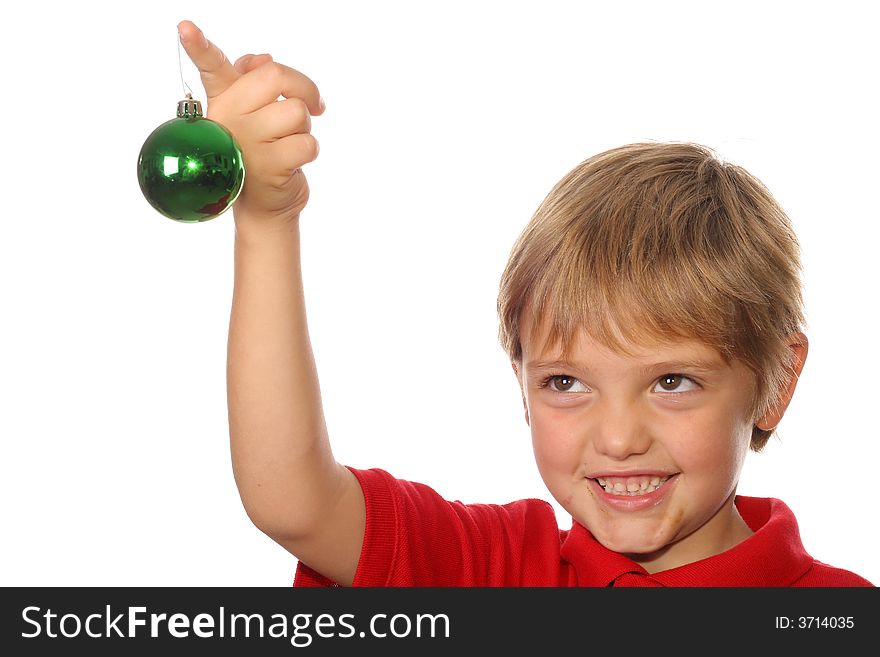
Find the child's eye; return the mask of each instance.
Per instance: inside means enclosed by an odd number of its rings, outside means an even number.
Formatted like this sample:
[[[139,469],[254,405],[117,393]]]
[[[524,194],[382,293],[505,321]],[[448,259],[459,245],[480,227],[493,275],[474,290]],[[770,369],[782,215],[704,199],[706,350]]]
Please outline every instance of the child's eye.
[[[586,386],[577,379],[569,375],[563,374],[558,375],[551,375],[545,378],[541,384],[542,388],[549,386],[551,390],[558,392],[587,392]]]
[[[655,386],[654,392],[686,392],[697,389],[699,386],[690,378],[680,374],[671,373],[662,375]]]

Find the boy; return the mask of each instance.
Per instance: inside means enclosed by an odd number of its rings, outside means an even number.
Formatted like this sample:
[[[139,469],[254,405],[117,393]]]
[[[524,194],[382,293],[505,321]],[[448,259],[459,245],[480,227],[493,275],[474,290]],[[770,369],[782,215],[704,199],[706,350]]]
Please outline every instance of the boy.
[[[300,167],[317,157],[317,143],[310,133],[310,117],[324,111],[314,82],[265,55],[242,57],[234,66],[187,20],[179,25],[182,43],[199,70],[208,96],[209,116],[229,128],[241,145],[249,172],[235,207],[235,282],[228,348],[228,401],[234,476],[251,521],[299,559],[295,586],[872,586],[856,574],[820,563],[804,552],[791,511],[780,501],[734,495],[747,449],[761,449],[784,414],[807,356],[808,342],[803,333],[797,241],[784,214],[764,187],[744,170],[718,162],[705,148],[684,144],[634,144],[594,156],[571,171],[551,191],[513,248],[499,294],[500,337],[518,380],[539,470],[551,494],[574,519],[570,530],[559,530],[551,505],[534,499],[501,505],[449,503],[425,485],[397,480],[383,470],[358,470],[337,464],[330,448],[308,334],[300,268],[298,223],[310,192]]]

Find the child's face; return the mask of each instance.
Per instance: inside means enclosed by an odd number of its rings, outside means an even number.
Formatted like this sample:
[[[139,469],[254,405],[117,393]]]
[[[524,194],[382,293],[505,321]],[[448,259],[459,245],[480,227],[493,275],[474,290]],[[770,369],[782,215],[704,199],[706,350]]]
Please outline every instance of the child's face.
[[[651,573],[721,553],[752,533],[735,510],[732,499],[749,446],[754,422],[750,407],[754,383],[751,373],[740,361],[727,365],[716,350],[694,340],[634,349],[634,357],[610,351],[583,334],[565,363],[556,362],[560,352],[536,353],[542,342],[524,340],[522,367],[517,369],[539,471],[554,498],[605,547],[638,560]]]

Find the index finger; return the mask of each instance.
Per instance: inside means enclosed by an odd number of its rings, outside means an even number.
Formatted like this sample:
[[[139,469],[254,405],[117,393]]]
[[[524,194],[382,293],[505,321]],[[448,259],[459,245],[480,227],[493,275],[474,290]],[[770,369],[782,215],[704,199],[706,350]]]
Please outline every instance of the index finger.
[[[274,61],[269,61],[243,75],[238,83],[241,89],[237,96],[240,100],[240,104],[236,109],[242,113],[250,113],[276,100],[281,96],[285,98],[300,98],[305,102],[311,115],[319,115],[323,113],[324,107],[320,92],[314,81],[300,71]]]
[[[184,20],[177,24],[181,43],[192,61],[199,70],[202,82],[208,99],[218,96],[236,81],[240,76],[224,53],[206,38],[203,33],[195,24],[188,20]]]

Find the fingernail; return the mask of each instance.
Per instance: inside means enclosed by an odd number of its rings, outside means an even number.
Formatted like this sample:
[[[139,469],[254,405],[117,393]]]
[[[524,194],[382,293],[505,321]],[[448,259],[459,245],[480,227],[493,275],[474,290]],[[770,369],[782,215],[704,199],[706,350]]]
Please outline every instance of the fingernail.
[[[326,107],[323,97],[320,97],[319,100],[319,106],[322,112],[325,111]]]
[[[186,45],[192,41],[189,38],[185,37],[183,32],[178,27],[178,31],[180,42]],[[204,47],[208,47],[208,41],[204,34],[201,30],[197,30],[201,38],[202,46]]]

